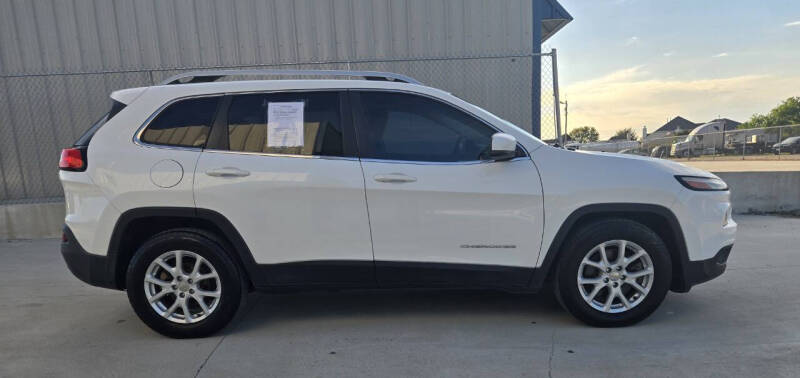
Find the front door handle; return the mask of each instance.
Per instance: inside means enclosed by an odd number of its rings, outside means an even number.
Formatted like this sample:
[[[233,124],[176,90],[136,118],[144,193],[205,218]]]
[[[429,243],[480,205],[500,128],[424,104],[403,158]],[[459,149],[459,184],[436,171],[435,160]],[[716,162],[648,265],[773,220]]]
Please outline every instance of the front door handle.
[[[250,172],[233,167],[225,167],[221,168],[213,169],[206,171],[207,176],[218,177],[245,177],[250,175]]]
[[[389,174],[380,174],[374,176],[374,180],[378,182],[389,183],[408,183],[418,181],[415,177],[410,176],[400,173],[391,173]]]

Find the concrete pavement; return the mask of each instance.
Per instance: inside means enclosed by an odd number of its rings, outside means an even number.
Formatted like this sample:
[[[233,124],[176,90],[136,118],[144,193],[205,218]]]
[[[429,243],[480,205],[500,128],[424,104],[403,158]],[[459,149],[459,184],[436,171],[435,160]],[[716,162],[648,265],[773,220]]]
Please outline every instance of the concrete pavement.
[[[57,240],[0,242],[0,376],[166,376],[171,377],[258,376],[614,376],[796,376],[800,371],[800,245],[799,218],[739,216],[740,232],[730,260],[728,273],[685,294],[671,293],[654,316],[636,326],[619,329],[601,329],[586,327],[561,310],[551,295],[519,295],[485,292],[443,291],[407,291],[250,295],[248,309],[242,320],[218,336],[200,340],[170,340],[151,331],[136,318],[124,293],[90,287],[72,277],[60,257]]]

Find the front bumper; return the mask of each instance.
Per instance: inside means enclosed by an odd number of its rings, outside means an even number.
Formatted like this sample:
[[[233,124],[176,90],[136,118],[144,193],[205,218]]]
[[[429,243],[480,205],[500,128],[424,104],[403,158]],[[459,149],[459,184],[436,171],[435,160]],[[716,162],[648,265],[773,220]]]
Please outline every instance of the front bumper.
[[[684,286],[686,292],[693,286],[701,283],[706,282],[719,276],[726,270],[727,262],[728,258],[733,246],[733,243],[722,248],[711,258],[705,260],[693,261],[688,261],[684,267]]]
[[[107,288],[117,289],[112,268],[109,262],[110,259],[106,256],[92,254],[83,249],[72,233],[68,226],[64,226],[61,247],[61,253],[69,269],[76,277],[90,285]]]

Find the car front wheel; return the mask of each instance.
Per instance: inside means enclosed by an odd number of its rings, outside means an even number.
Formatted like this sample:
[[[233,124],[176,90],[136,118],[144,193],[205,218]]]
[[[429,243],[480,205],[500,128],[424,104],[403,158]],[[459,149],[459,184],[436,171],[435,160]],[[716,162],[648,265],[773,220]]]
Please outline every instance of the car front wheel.
[[[656,233],[640,223],[623,219],[608,219],[589,224],[578,231],[567,245],[566,254],[559,262],[556,281],[556,294],[563,307],[578,319],[592,326],[610,327],[631,325],[644,319],[654,312],[665,297],[671,283],[671,263],[666,246]]]
[[[127,275],[127,291],[130,303],[137,314],[150,328],[164,335],[177,338],[188,338],[208,336],[225,327],[234,317],[242,305],[247,291],[242,276],[220,241],[200,230],[176,230],[156,235],[141,246],[129,264]]]

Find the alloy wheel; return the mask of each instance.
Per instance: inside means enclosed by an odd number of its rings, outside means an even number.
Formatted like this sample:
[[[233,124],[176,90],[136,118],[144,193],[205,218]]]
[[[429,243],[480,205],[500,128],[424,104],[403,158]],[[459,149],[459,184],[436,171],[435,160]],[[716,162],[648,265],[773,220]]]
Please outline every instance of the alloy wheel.
[[[170,321],[182,324],[196,323],[208,317],[218,306],[221,295],[221,282],[218,273],[211,263],[198,254],[190,251],[180,250],[174,250],[162,254],[153,261],[146,270],[144,281],[144,288],[147,300],[155,312]]]
[[[652,259],[646,250],[633,242],[625,240],[611,240],[599,244],[590,250],[580,263],[577,274],[578,289],[584,301],[596,310],[606,313],[620,313],[632,309],[641,303],[651,290],[654,280],[654,269]]]

